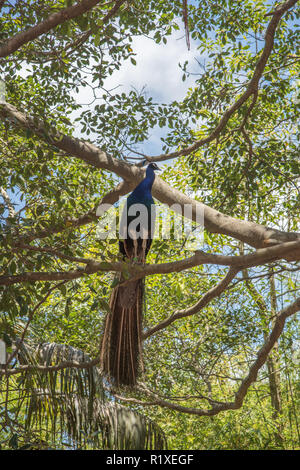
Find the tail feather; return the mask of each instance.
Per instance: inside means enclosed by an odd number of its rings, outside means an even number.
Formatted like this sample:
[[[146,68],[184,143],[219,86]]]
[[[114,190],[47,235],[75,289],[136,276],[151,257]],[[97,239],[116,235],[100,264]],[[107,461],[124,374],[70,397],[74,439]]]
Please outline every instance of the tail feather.
[[[129,282],[123,286],[118,286],[113,290],[110,301],[110,306],[111,312],[107,314],[105,321],[104,331],[102,339],[100,355],[100,361],[102,370],[108,377],[114,381],[115,385],[135,385],[141,360],[141,339],[142,317],[143,293],[143,280]]]

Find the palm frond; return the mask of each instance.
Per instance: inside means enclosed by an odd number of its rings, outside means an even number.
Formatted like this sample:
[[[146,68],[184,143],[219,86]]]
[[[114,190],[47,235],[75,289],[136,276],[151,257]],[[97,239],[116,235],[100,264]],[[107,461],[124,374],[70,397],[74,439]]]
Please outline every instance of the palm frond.
[[[37,429],[44,433],[46,439],[57,445],[63,441],[62,447],[102,449],[166,449],[166,438],[160,427],[150,420],[139,413],[114,402],[103,387],[103,379],[95,365],[87,368],[68,367],[60,370],[36,371],[29,370],[24,373],[19,381],[19,398],[25,407],[25,423],[26,429]],[[78,363],[87,362],[92,359],[82,351],[69,346],[55,343],[44,343],[37,346],[22,343],[18,345],[19,349],[18,358],[21,364],[32,364],[50,366],[59,364],[63,361],[70,361]]]

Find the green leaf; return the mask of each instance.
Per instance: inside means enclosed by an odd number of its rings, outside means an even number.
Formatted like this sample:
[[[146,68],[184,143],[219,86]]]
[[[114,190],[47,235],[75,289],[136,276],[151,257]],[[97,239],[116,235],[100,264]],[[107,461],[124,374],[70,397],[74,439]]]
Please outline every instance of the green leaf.
[[[105,310],[107,313],[111,313],[110,307],[108,303],[105,299],[99,299],[99,304],[100,308]]]
[[[9,447],[10,447],[15,450],[18,449],[18,434],[14,433],[16,434],[13,434],[9,441]]]
[[[120,281],[118,277],[115,277],[112,283],[111,284],[111,288],[113,288],[117,286],[118,285]]]

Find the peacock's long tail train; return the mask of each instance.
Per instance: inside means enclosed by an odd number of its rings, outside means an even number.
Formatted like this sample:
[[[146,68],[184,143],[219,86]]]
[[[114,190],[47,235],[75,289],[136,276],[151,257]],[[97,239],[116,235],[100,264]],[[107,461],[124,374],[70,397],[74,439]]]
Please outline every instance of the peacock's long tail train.
[[[132,386],[136,384],[137,377],[142,358],[141,335],[142,327],[143,287],[143,279],[128,282],[124,285],[117,286],[113,290],[110,299],[110,312],[106,317],[100,352],[100,365],[102,372],[110,378],[116,386],[123,385]]]

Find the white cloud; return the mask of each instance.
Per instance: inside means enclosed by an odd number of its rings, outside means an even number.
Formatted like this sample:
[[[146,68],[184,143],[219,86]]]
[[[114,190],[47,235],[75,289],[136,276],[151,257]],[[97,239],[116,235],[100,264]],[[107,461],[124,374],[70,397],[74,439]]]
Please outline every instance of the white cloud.
[[[191,49],[188,50],[183,29],[175,32],[168,38],[166,44],[157,44],[149,38],[143,36],[134,38],[131,46],[135,54],[136,65],[133,65],[129,59],[105,81],[104,88],[109,90],[113,93],[129,92],[132,88],[141,91],[143,88],[147,97],[153,96],[153,102],[169,103],[175,100],[179,101],[184,98],[188,89],[193,86],[196,77],[193,75],[182,81],[182,71],[179,66],[179,63],[183,65],[185,61],[189,61],[188,71],[199,72],[199,66],[195,59],[200,57],[195,43],[191,38]],[[161,144],[160,137],[167,132],[157,127],[151,133],[149,140],[140,147],[140,151],[150,154],[155,154],[161,151]],[[80,104],[85,104],[92,103],[94,98],[92,91],[89,87],[80,87],[80,91],[76,96],[76,101]],[[100,90],[96,92],[100,98],[102,91]]]
[[[127,92],[134,88],[140,91],[145,87],[147,95],[152,96],[154,101],[166,103],[176,100],[178,101],[183,99],[189,87],[193,85],[195,79],[194,76],[188,77],[183,83],[182,78],[182,71],[178,64],[183,64],[187,59],[190,63],[189,70],[195,71],[199,71],[199,67],[195,59],[199,54],[196,48],[195,42],[191,40],[191,50],[189,51],[187,47],[183,30],[174,32],[169,38],[168,36],[167,44],[157,44],[151,39],[143,36],[134,38],[131,46],[135,54],[136,65],[133,65],[130,60],[125,61],[120,68],[107,78],[103,87],[116,93],[124,91]],[[80,87],[80,91],[76,96],[77,103],[85,104],[93,101],[93,94],[89,87]],[[98,91],[96,96],[101,95],[101,90]]]
[[[121,69],[112,75],[105,85],[110,88],[120,85],[126,91],[133,87],[139,90],[146,86],[146,91],[154,100],[162,102],[170,102],[174,100],[181,100],[185,95],[188,88],[193,85],[193,77],[188,78],[184,83],[182,80],[182,72],[178,65],[179,63],[183,64],[187,60],[191,61],[191,65],[196,64],[194,57],[198,56],[194,43],[191,44],[192,48],[188,51],[185,39],[181,32],[175,32],[168,40],[167,44],[157,44],[151,39],[144,37],[138,37],[133,41],[132,48],[136,55],[137,66],[135,66],[128,60]]]

